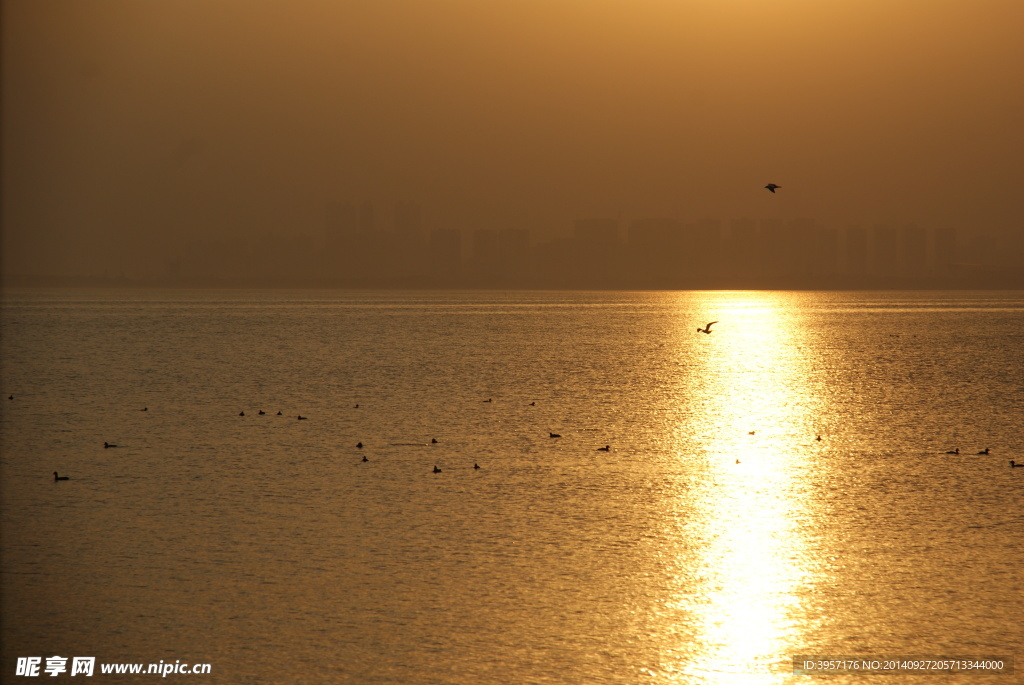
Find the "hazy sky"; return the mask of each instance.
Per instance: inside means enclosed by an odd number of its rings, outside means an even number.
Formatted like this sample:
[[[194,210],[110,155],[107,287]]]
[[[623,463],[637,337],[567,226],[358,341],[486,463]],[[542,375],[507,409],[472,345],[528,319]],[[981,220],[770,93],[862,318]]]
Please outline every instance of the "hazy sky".
[[[327,201],[374,201],[384,224],[398,201],[421,202],[427,227],[520,227],[556,231],[581,216],[812,217],[831,224],[915,221],[920,225],[1020,231],[1024,223],[1024,2],[1019,0],[107,0],[4,0],[3,5],[3,258],[7,272],[48,271],[146,257],[197,237],[321,231]],[[783,187],[774,197],[761,187],[771,181]]]

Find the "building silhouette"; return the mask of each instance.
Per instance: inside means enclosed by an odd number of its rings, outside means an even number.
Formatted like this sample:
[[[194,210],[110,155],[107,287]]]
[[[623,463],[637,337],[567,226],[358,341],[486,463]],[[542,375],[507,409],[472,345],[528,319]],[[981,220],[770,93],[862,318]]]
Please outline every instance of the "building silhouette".
[[[430,231],[427,248],[428,266],[426,282],[441,285],[458,285],[463,275],[462,254],[462,232],[456,229],[446,228],[441,228]]]
[[[868,272],[869,253],[868,248],[868,235],[867,230],[860,226],[850,226],[846,228],[845,274],[855,279],[864,277]]]

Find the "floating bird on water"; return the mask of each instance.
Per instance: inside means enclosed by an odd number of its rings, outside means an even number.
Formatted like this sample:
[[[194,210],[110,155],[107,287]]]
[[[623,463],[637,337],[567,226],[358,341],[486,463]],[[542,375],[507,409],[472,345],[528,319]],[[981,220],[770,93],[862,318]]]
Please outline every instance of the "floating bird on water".
[[[558,438],[563,437],[559,434],[549,432],[549,437],[552,438]]]
[[[601,451],[608,452],[610,451],[610,445],[606,445],[605,447],[597,448],[597,451]]]
[[[245,415],[244,411],[240,412],[239,416],[244,417]]]
[[[711,334],[711,326],[719,321],[713,321],[706,324],[705,328],[697,328],[697,332],[702,332],[706,334]]]
[[[1024,468],[1024,464],[1016,464],[1014,460],[1010,460],[1009,463],[1012,469],[1013,468]]]
[[[474,463],[474,468],[475,470],[479,470],[481,467],[476,463]]]
[[[953,450],[945,452],[945,454],[955,455],[959,455],[960,452],[958,447]]]
[[[438,474],[436,473],[441,473],[441,469],[438,468],[436,464],[433,469],[433,473]]]
[[[117,446],[119,445],[106,442],[104,442],[104,448],[114,448],[119,447]]]
[[[367,457],[364,455],[362,459],[362,463],[363,461],[364,463],[369,461]]]
[[[57,475],[59,474],[55,471],[53,473],[55,482],[56,481],[64,481],[69,480],[69,477],[65,476],[62,477]]]
[[[258,413],[258,415],[265,415],[265,412],[263,410],[259,410]]]
[[[979,455],[988,455],[990,452],[990,448],[986,448],[976,453]]]
[[[778,188],[782,187],[778,185],[773,183],[768,184],[764,187],[770,191],[770,192],[774,194],[777,188]]]
[[[307,417],[306,417],[299,415],[297,416],[297,420],[307,420]]]
[[[432,438],[431,443],[432,444],[437,444],[438,442],[436,438]]]
[[[358,448],[363,448],[363,443],[359,442],[358,442],[356,446]]]

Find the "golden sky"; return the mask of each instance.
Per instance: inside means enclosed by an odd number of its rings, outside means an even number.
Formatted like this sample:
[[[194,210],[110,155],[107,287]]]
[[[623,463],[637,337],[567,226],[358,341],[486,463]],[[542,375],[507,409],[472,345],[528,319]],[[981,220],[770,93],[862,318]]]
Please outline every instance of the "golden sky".
[[[1024,3],[1019,0],[301,0],[174,0],[4,0],[3,7],[3,219],[5,268],[71,267],[75,259],[130,254],[200,236],[321,231],[325,202],[370,200],[383,209],[407,199],[421,203],[428,227],[519,227],[556,232],[582,216],[719,218],[805,215],[836,226],[883,221],[976,230],[1019,231],[1024,223]],[[761,188],[769,181],[783,187],[774,197]]]

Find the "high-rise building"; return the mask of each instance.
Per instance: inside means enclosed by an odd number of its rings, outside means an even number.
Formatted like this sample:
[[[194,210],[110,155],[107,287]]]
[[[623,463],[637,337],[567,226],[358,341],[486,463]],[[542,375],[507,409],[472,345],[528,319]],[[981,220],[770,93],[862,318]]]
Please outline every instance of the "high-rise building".
[[[496,268],[500,260],[499,232],[494,229],[475,229],[472,234],[471,259],[474,266],[491,271]]]
[[[792,275],[794,270],[794,242],[792,232],[792,227],[781,219],[773,218],[760,220],[760,253],[764,273],[769,276],[776,277],[784,277]]]
[[[723,250],[724,259],[723,264],[728,273],[742,279],[751,279],[759,275],[758,252],[758,229],[756,220],[745,218],[730,220],[729,235]]]
[[[428,241],[427,253],[430,261],[430,275],[432,280],[444,283],[461,275],[462,257],[462,233],[457,229],[434,229],[430,234]]]
[[[327,264],[324,275],[330,278],[359,279],[379,276],[381,265],[387,250],[381,243],[381,237],[372,232],[373,222],[372,205],[367,202],[360,206],[349,203],[335,203],[327,205],[325,245],[324,253]]]
[[[811,247],[811,273],[819,276],[832,277],[838,273],[839,253],[839,238],[835,228],[819,227],[813,234],[813,241]]]
[[[866,274],[868,269],[868,233],[862,226],[848,226],[846,229],[845,272],[852,276],[862,276]]]
[[[712,277],[719,277],[720,273],[722,242],[721,222],[716,219],[705,218],[690,224],[685,224],[682,229],[682,236],[683,248],[687,262],[686,270],[687,278],[698,279],[706,279]]]
[[[633,274],[639,284],[656,287],[668,287],[669,283],[683,270],[687,257],[684,252],[682,227],[677,219],[663,217],[652,217],[634,220],[628,230],[627,237],[628,271]]]
[[[606,281],[609,273],[620,273],[624,259],[622,254],[618,220],[605,218],[590,218],[575,220],[570,247],[570,259],[563,267],[566,276],[589,287],[609,287]]]
[[[505,281],[511,284],[520,284],[525,283],[531,271],[530,256],[530,233],[529,229],[510,228],[500,230],[498,234],[498,246],[500,257],[499,272]]]
[[[421,206],[414,202],[398,202],[395,208],[395,231],[401,237],[414,237],[418,238],[421,234],[422,228]]]
[[[619,244],[620,239],[617,219],[589,218],[591,219],[578,219],[574,221],[573,232],[573,239],[581,244],[608,247]]]
[[[935,267],[940,273],[960,260],[958,250],[956,230],[952,228],[936,228],[934,231],[934,261]]]
[[[369,201],[365,201],[360,205],[359,212],[359,225],[362,230],[369,231],[373,230],[375,226],[374,217],[374,209],[373,204]]]
[[[628,230],[627,237],[629,247],[644,253],[659,253],[672,246],[681,247],[681,235],[679,222],[671,218],[641,218],[633,221]]]
[[[912,224],[905,226],[901,229],[902,267],[905,277],[920,278],[927,274],[928,268],[928,248],[927,231],[917,226]]]
[[[818,230],[814,220],[806,218],[798,218],[790,221],[788,225],[789,234],[791,239],[788,258],[789,266],[787,276],[805,276],[820,273],[817,261],[819,256],[816,243]]]
[[[901,275],[901,252],[898,232],[893,228],[883,224],[876,224],[872,229],[871,235],[872,239],[871,249],[873,272],[879,276],[888,277]]]
[[[327,204],[326,211],[326,218],[327,238],[329,241],[334,237],[347,233],[355,232],[358,227],[358,211],[356,206],[350,203],[331,202]]]

